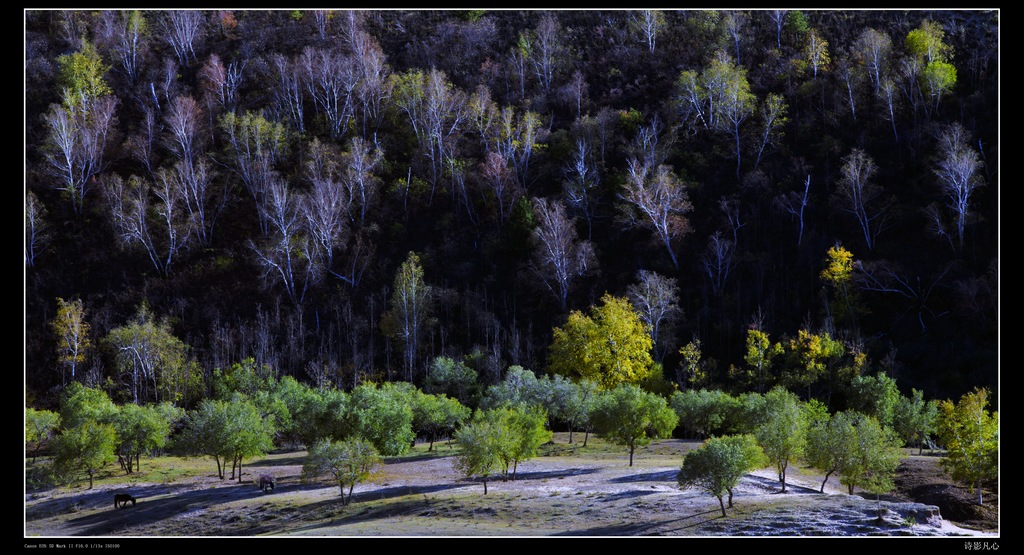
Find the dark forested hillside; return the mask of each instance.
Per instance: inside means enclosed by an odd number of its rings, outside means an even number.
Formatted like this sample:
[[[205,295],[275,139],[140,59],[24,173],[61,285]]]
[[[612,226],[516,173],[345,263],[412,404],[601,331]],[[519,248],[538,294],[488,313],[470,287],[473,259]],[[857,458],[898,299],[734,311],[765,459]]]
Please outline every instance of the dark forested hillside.
[[[575,310],[587,315],[606,295],[629,298],[651,328],[654,358],[667,383],[739,391],[780,383],[839,407],[850,376],[882,372],[934,399],[956,398],[976,386],[996,390],[998,379],[999,11],[85,11],[25,11],[25,377],[28,404],[51,408],[71,380],[102,386],[118,401],[169,400],[188,406],[205,396],[215,373],[248,358],[282,376],[348,388],[365,381],[404,380],[422,384],[431,361],[442,355],[466,362],[483,385],[500,381],[510,364],[546,372],[554,330]],[[748,339],[754,328],[784,351],[756,377]],[[823,338],[840,344],[839,354],[820,354]],[[699,344],[696,362],[679,351]]]

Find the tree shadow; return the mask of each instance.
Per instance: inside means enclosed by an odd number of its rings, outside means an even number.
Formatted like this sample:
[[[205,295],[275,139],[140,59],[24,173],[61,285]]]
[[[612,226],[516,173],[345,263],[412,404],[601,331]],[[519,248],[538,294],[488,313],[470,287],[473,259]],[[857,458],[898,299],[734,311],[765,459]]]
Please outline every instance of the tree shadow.
[[[577,530],[573,530],[555,534],[552,536],[630,536],[649,535],[651,531],[663,525],[666,521],[655,521],[648,523],[636,523],[613,525],[599,526]]]
[[[568,477],[579,476],[596,473],[600,470],[596,468],[569,468],[549,471],[517,471],[514,481],[510,474],[509,481],[512,482],[524,480],[534,480],[563,479]]]
[[[142,487],[130,487],[92,492],[79,496],[72,496],[36,505],[33,509],[31,518],[26,513],[26,521],[45,517],[62,512],[71,512],[86,509],[101,510],[91,514],[66,520],[70,525],[83,526],[82,536],[116,535],[116,531],[143,527],[170,518],[174,518],[190,512],[213,509],[219,505],[241,499],[265,495],[251,483],[244,483],[186,490],[190,486],[157,485]],[[137,504],[121,508],[113,508],[113,496],[117,493],[128,493],[137,499]]]
[[[435,452],[416,455],[405,455],[398,457],[385,458],[383,462],[384,466],[406,463],[449,458],[454,457],[454,454],[439,454]]]
[[[766,489],[775,489],[774,494],[817,494],[822,495],[819,489],[803,486],[786,481],[786,492],[781,491],[782,483],[775,479],[754,475],[747,475],[745,479],[755,483]]]
[[[659,482],[666,481],[676,483],[678,474],[678,470],[667,470],[669,471],[651,472],[640,474],[633,474],[614,478],[608,481],[615,483],[653,482]]]
[[[296,454],[287,457],[271,459],[267,458],[256,460],[246,464],[246,468],[257,467],[270,467],[293,466],[300,466],[304,464],[306,459],[306,455],[300,455]]]
[[[607,494],[603,494],[599,499],[604,502],[611,502],[626,499],[636,498],[658,493],[657,491],[632,490],[631,490]]]

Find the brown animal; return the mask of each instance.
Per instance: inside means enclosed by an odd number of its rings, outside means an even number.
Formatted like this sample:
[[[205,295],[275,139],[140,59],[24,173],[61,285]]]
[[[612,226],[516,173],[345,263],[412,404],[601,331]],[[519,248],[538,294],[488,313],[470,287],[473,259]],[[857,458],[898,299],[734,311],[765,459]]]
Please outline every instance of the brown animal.
[[[259,487],[265,494],[268,490],[273,491],[275,487],[275,482],[273,477],[268,475],[261,475],[259,479]]]
[[[114,504],[115,508],[122,507],[126,507],[129,501],[133,507],[136,503],[136,498],[128,494],[116,494],[114,497]]]

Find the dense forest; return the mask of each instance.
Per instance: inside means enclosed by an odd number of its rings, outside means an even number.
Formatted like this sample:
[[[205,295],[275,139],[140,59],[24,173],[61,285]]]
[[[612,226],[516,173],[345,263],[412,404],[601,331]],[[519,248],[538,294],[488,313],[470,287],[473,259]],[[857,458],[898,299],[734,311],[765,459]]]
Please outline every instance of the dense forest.
[[[975,387],[988,387],[998,410],[999,92],[997,11],[599,11],[186,11],[25,11],[25,403],[52,410],[71,381],[105,389],[118,402],[170,401],[191,408],[210,394],[215,375],[244,360],[307,383],[350,389],[364,382],[407,381],[421,386],[439,356],[462,362],[483,386],[499,383],[516,364],[537,373],[570,372],[558,343],[575,320],[607,318],[623,298],[645,324],[658,387],[764,391],[777,383],[841,409],[844,385],[855,375],[883,373],[930,399],[955,399]]]

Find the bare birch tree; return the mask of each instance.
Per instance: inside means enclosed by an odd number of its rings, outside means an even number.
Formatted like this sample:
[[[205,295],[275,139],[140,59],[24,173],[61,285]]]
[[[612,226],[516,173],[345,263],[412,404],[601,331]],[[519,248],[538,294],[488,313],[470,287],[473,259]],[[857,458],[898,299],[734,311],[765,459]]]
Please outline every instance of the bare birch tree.
[[[564,205],[559,201],[540,198],[534,198],[533,203],[538,225],[534,232],[534,239],[536,243],[536,270],[548,288],[558,299],[563,312],[567,309],[568,293],[573,282],[576,278],[585,274],[596,266],[596,258],[593,243],[578,238],[574,220],[566,216]]]
[[[878,168],[874,161],[862,149],[854,149],[842,162],[839,185],[835,193],[842,210],[852,215],[857,221],[860,227],[862,236],[869,251],[874,250],[878,235],[884,229],[891,214],[889,203],[882,199],[883,189],[872,182]]]
[[[631,158],[628,163],[626,179],[619,197],[627,203],[625,214],[627,224],[652,229],[656,237],[664,246],[668,252],[674,267],[678,268],[678,260],[671,241],[690,232],[690,225],[684,215],[692,209],[685,186],[673,172],[669,166],[662,164],[653,169],[637,158]]]
[[[957,248],[962,251],[964,244],[965,229],[972,216],[971,203],[973,193],[979,187],[984,186],[983,179],[977,172],[983,166],[978,154],[969,144],[970,139],[967,131],[957,122],[946,128],[939,137],[940,158],[935,172],[946,200],[947,207],[953,215]]]
[[[627,295],[631,303],[642,319],[649,327],[654,347],[654,358],[659,361],[663,361],[668,349],[669,333],[673,323],[682,315],[682,310],[679,306],[679,288],[676,279],[664,276],[655,272],[642,269],[637,274],[637,283],[630,285],[627,289]]]
[[[195,10],[167,10],[162,21],[163,40],[172,48],[180,66],[187,66],[190,59],[196,60],[195,44],[201,36],[201,27],[203,20],[202,12]]]
[[[25,230],[24,251],[26,267],[34,267],[35,259],[47,242],[49,234],[46,218],[47,212],[37,196],[31,191],[27,191],[25,198],[25,211],[24,220]]]
[[[262,207],[263,219],[268,223],[270,232],[262,245],[251,241],[250,246],[263,270],[263,277],[268,282],[280,282],[290,300],[296,305],[301,305],[310,286],[319,280],[321,267],[318,258],[313,251],[313,247],[301,216],[302,197],[293,193],[283,179],[275,176],[271,179],[266,191],[267,203]]]

